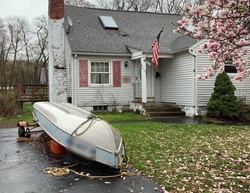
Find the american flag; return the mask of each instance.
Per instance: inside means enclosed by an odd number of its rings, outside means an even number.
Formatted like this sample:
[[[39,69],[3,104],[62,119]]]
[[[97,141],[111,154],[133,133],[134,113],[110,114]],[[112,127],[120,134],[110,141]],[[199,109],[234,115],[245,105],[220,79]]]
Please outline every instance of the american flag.
[[[163,30],[161,30],[158,35],[154,42],[153,41],[152,48],[152,60],[151,60],[154,65],[155,69],[158,65],[159,49],[160,48],[159,45],[160,34],[161,34]]]

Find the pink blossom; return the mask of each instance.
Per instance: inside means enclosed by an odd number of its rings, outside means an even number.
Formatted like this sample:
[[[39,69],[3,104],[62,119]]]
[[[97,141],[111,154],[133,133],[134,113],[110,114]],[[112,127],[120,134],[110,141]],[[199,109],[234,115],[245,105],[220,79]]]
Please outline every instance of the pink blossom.
[[[203,38],[208,40],[205,44],[201,45],[201,46],[198,52],[202,52],[207,53],[210,59],[214,61],[216,65],[212,69],[212,67],[205,69],[205,73],[197,79],[205,79],[213,76],[214,72],[219,69],[220,71],[223,70],[222,67],[226,58],[231,58],[238,70],[238,73],[234,80],[242,80],[247,77],[250,76],[249,63],[244,57],[247,53],[246,46],[250,46],[250,33],[247,27],[249,25],[250,17],[249,9],[250,5],[250,0],[240,0],[236,1],[232,0],[207,0],[202,5],[194,7],[186,7],[185,9],[187,14],[184,13],[183,19],[178,22],[178,26],[180,26],[180,30],[178,32],[189,36],[193,35],[194,38],[199,39]],[[196,27],[194,27],[193,34],[187,33],[183,29],[186,24],[191,24]],[[197,15],[201,18],[197,20]]]
[[[194,37],[198,39],[199,39],[203,38],[203,34],[199,31],[195,34],[194,33]]]
[[[238,43],[240,46],[244,46],[248,44],[249,43],[245,40],[244,39],[240,39]]]
[[[197,74],[195,78],[197,79],[195,80],[201,80],[202,79],[201,75]]]
[[[219,16],[220,18],[224,18],[228,15],[227,14],[225,10],[221,10],[220,12],[219,10]]]

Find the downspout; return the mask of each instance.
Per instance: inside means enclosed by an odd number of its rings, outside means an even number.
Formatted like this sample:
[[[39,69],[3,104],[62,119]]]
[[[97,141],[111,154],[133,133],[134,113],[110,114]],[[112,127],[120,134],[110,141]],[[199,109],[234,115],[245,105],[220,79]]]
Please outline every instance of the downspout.
[[[142,103],[147,103],[147,87],[146,72],[146,64],[145,59],[143,56],[141,59],[141,76],[142,92]]]
[[[73,105],[75,101],[75,97],[74,90],[75,90],[74,87],[74,73],[73,75],[74,71],[75,59],[73,56],[72,58],[71,62],[72,60],[71,69],[71,91],[72,99],[72,103]]]
[[[194,76],[194,85],[193,89],[194,101],[194,110],[195,116],[196,116],[200,115],[198,113],[198,96],[197,92],[198,88],[197,80],[195,78],[197,74],[197,56],[194,52],[193,49],[189,49],[189,53],[193,56],[193,64],[194,70],[193,68]]]
[[[77,101],[76,92],[77,94],[76,89],[77,89],[76,84],[76,67],[77,61],[76,63],[77,59],[77,55],[76,54],[73,56],[74,60],[73,58],[72,73],[72,84],[74,84],[73,86],[73,90],[72,94],[73,94],[72,104],[76,105],[77,103]]]

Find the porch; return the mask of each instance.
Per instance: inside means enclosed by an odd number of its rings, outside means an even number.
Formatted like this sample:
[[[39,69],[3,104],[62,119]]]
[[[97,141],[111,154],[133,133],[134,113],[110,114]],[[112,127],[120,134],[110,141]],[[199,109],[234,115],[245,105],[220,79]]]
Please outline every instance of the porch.
[[[29,102],[47,101],[49,100],[49,90],[47,85],[15,85],[15,88],[16,100],[18,103]]]
[[[155,98],[153,97],[147,97],[147,102],[145,103],[142,102],[142,88],[141,83],[133,83],[133,95],[134,100],[130,105],[130,109],[133,109],[134,111],[139,110],[139,112],[145,116],[156,117],[183,117],[186,115],[184,111],[182,111],[180,107],[173,103],[159,102],[155,102]]]

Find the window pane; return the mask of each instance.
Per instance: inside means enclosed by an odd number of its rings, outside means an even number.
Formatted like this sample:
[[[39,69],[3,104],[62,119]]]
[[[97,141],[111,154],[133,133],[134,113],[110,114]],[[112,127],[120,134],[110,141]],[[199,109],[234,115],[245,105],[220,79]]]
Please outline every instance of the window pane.
[[[232,65],[233,66],[224,66],[224,68],[225,72],[230,73],[237,73],[237,71],[236,67]]]
[[[109,74],[102,74],[102,84],[109,84]]]
[[[225,60],[224,67],[224,71],[228,73],[237,73],[237,70],[234,64],[233,63],[232,59],[230,58],[229,58]]]
[[[109,84],[110,74],[110,69],[109,62],[91,62],[91,70],[90,74],[91,84]]]
[[[104,72],[109,72],[109,64],[107,63],[105,63],[105,68]]]
[[[92,73],[91,76],[91,84],[100,84],[100,80],[98,75],[100,74]]]

